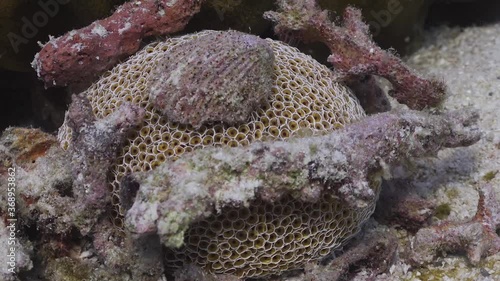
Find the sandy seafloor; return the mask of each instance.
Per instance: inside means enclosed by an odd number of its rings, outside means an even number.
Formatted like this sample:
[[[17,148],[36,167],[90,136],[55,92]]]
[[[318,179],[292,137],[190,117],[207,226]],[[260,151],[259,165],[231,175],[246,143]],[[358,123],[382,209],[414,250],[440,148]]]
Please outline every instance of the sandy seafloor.
[[[412,177],[412,184],[422,196],[436,200],[437,205],[448,205],[451,211],[446,220],[455,221],[467,220],[475,215],[478,198],[477,188],[479,183],[488,172],[499,172],[490,182],[500,198],[500,23],[481,27],[470,27],[465,29],[441,27],[428,33],[426,45],[407,59],[408,64],[423,74],[435,76],[445,81],[449,88],[449,94],[443,104],[443,110],[459,110],[466,107],[472,107],[480,113],[479,125],[483,133],[482,139],[474,145],[466,148],[446,149],[440,152],[437,158],[429,159],[422,159],[415,161],[417,169]],[[471,266],[465,256],[453,255],[438,258],[431,266],[415,269],[411,269],[401,262],[393,266],[390,273],[386,276],[390,280],[500,280],[500,253],[486,259],[477,267]]]
[[[467,28],[463,30],[457,29],[441,28],[429,33],[427,45],[408,59],[410,65],[423,73],[440,77],[446,82],[450,91],[443,105],[444,110],[459,110],[465,107],[472,107],[480,113],[479,125],[483,133],[482,139],[472,147],[445,150],[440,153],[438,159],[419,161],[422,173],[415,178],[415,185],[420,189],[437,200],[438,204],[447,203],[451,208],[451,212],[447,220],[464,220],[473,217],[476,210],[478,195],[475,189],[486,174],[499,172],[491,181],[498,198],[500,198],[500,23],[488,26]],[[406,280],[500,280],[500,253],[486,259],[477,267],[471,267],[463,256],[449,256],[436,261],[437,266],[425,268],[404,274],[400,272],[394,276],[402,277]]]
[[[491,181],[500,199],[500,23],[493,25],[461,29],[457,28],[440,27],[428,32],[424,46],[418,51],[406,59],[409,65],[424,75],[436,76],[446,82],[449,88],[449,94],[441,107],[443,111],[459,110],[466,107],[472,107],[480,113],[479,125],[483,133],[482,139],[474,145],[466,148],[446,149],[439,152],[438,157],[414,160],[412,164],[413,168],[411,173],[404,169],[395,169],[393,177],[411,179],[409,183],[419,195],[435,200],[437,206],[450,206],[450,213],[445,220],[454,221],[467,220],[475,215],[478,198],[477,188],[487,172],[499,172]],[[419,268],[413,268],[409,265],[399,261],[390,268],[390,272],[376,278],[376,280],[492,280],[500,280],[500,252],[485,259],[477,266],[472,266],[464,255],[448,254],[439,257],[430,265]],[[410,242],[412,237],[403,231],[399,231],[401,246]],[[286,280],[291,281],[306,280],[300,276]],[[362,273],[355,280],[365,280]],[[432,224],[439,223],[439,219],[434,218]]]

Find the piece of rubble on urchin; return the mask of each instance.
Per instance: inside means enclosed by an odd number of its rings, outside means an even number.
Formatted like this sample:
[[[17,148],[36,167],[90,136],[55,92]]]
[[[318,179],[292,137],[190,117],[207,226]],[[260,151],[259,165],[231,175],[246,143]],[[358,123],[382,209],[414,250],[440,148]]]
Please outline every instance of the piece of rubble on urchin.
[[[249,147],[227,148],[209,148],[195,151],[174,162],[166,162],[156,169],[146,173],[137,173],[132,176],[139,185],[138,194],[126,217],[126,227],[135,236],[158,234],[162,243],[168,247],[166,266],[180,266],[184,263],[196,263],[208,271],[219,274],[231,274],[241,277],[261,277],[303,267],[307,261],[317,261],[333,249],[337,249],[358,232],[361,226],[372,214],[379,191],[383,167],[400,162],[407,158],[434,155],[443,147],[467,146],[478,141],[480,134],[475,125],[479,116],[469,111],[454,112],[443,116],[434,116],[412,110],[378,114],[356,122],[337,132],[318,137],[309,137],[293,141],[276,141],[252,143]]]
[[[205,31],[150,44],[128,60],[107,72],[81,95],[88,97],[97,119],[101,119],[117,110],[123,104],[129,101],[146,109],[144,122],[130,132],[127,140],[117,158],[112,177],[113,204],[117,207],[121,217],[125,213],[120,203],[120,182],[124,176],[133,172],[152,170],[168,159],[176,161],[183,153],[206,147],[223,146],[235,147],[247,145],[252,142],[267,140],[281,140],[293,137],[308,135],[320,135],[342,127],[365,116],[363,109],[347,87],[334,81],[333,75],[329,69],[296,49],[278,41],[266,39],[274,54],[271,94],[267,98],[264,106],[252,113],[248,121],[233,126],[222,123],[218,123],[196,129],[192,126],[171,122],[156,110],[150,99],[149,91],[154,78],[153,71],[175,45],[190,43],[194,39],[216,33],[216,31]],[[72,130],[64,123],[59,132],[58,137],[63,147],[67,149],[70,145]]]
[[[272,48],[265,40],[256,36],[236,31],[215,31],[172,47],[153,72],[150,93],[150,100],[155,108],[166,116],[170,121],[185,124],[189,124],[196,128],[209,122],[223,122],[230,125],[247,121],[251,114],[263,106],[273,87],[274,57]]]

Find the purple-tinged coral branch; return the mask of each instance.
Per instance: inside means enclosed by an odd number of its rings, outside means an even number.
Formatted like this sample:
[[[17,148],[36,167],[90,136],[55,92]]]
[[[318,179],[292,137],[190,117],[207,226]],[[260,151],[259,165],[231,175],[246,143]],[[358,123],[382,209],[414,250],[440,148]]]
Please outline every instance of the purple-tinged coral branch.
[[[376,195],[370,182],[379,178],[384,163],[395,163],[412,156],[421,157],[427,155],[434,155],[442,147],[466,146],[475,143],[481,135],[473,124],[477,119],[477,115],[468,111],[441,116],[430,115],[415,111],[382,113],[360,121],[334,133],[320,137],[295,139],[285,142],[262,142],[239,148],[217,148],[198,150],[174,162],[167,162],[152,171],[134,175],[135,179],[140,185],[136,199],[126,216],[128,228],[134,233],[144,234],[157,232],[167,246],[180,246],[183,242],[183,234],[192,221],[210,214],[213,210],[213,205],[217,208],[227,205],[242,206],[257,197],[269,202],[274,202],[284,195],[291,193],[306,201],[316,201],[322,192],[332,192],[352,208],[364,208],[374,200]]]
[[[396,56],[390,52],[382,50],[372,39],[367,25],[362,21],[361,12],[357,9],[349,7],[345,10],[342,27],[330,21],[327,12],[320,9],[314,0],[280,0],[278,1],[279,12],[266,12],[265,17],[276,23],[275,30],[277,34],[288,37],[290,36],[300,38],[305,41],[319,41],[328,46],[331,52],[328,61],[333,64],[336,71],[341,73],[347,80],[366,75],[377,75],[387,79],[393,84],[393,90],[389,93],[401,103],[408,105],[412,109],[421,109],[437,105],[442,101],[446,91],[445,83],[432,79],[425,79],[409,68]]]
[[[108,18],[97,21],[88,26],[78,30],[71,31],[60,37],[51,39],[36,56],[32,64],[40,79],[44,81],[46,87],[63,86],[78,82],[85,81],[98,75],[109,69],[122,59],[136,52],[139,48],[143,38],[149,36],[156,36],[174,33],[182,30],[193,15],[199,11],[203,0],[180,0],[176,1],[162,0],[144,0],[140,1],[132,0],[117,8],[116,12]]]
[[[500,198],[498,198],[492,184],[488,183],[481,183],[479,189],[479,200],[476,214],[471,220],[464,222],[445,222],[438,225],[422,229],[417,232],[413,246],[412,256],[409,259],[416,264],[424,264],[432,262],[436,256],[442,251],[447,251],[456,252],[465,251],[469,260],[473,264],[478,264],[482,257],[489,256],[500,252],[500,238],[496,232],[496,228],[500,226]]]

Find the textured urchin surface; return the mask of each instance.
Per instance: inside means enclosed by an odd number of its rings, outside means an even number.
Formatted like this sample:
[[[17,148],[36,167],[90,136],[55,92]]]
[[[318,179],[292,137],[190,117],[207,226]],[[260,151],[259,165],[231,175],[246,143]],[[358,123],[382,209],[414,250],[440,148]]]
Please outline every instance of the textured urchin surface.
[[[271,89],[274,84],[273,74],[274,58],[273,51],[267,41],[256,36],[236,31],[216,31],[179,44],[169,49],[169,53],[157,66],[152,76],[153,80],[150,92],[150,99],[156,109],[173,122],[189,124],[198,129],[203,124],[215,122],[222,122],[229,125],[241,124],[247,121],[252,113],[261,107],[271,93]]]
[[[323,194],[319,200],[314,203],[306,202],[288,196],[274,203],[270,203],[259,200],[252,202],[249,207],[234,208],[228,207],[222,209],[219,215],[214,215],[193,224],[188,230],[183,247],[179,249],[167,249],[166,260],[166,267],[177,268],[192,263],[200,265],[208,271],[218,274],[230,274],[240,277],[262,277],[273,274],[279,274],[284,271],[303,267],[307,262],[319,259],[329,254],[331,250],[339,247],[349,238],[358,232],[363,222],[367,220],[374,210],[375,202],[362,209],[355,211],[337,197],[330,194]],[[378,194],[379,183],[374,183],[375,190]]]

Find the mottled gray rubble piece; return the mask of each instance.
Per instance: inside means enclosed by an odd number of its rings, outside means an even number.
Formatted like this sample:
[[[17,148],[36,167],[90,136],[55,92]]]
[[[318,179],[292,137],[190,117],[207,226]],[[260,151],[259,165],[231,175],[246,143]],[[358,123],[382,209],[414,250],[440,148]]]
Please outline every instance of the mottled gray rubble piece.
[[[336,23],[330,19],[328,11],[321,9],[315,0],[281,0],[276,2],[278,7],[277,11],[268,11],[263,16],[275,23],[275,32],[283,38],[290,37],[296,38],[306,42],[321,42],[329,48],[331,53],[327,60],[334,66],[336,73],[345,80],[358,79],[367,75],[376,75],[386,78],[394,88],[388,93],[399,102],[405,104],[412,109],[422,109],[439,105],[448,91],[444,82],[433,78],[427,79],[408,67],[394,53],[382,49],[373,41],[367,24],[362,21],[361,11],[353,7],[347,7],[343,15],[341,23]]]
[[[353,208],[361,208],[376,199],[376,194],[370,187],[369,182],[382,174],[384,163],[393,164],[409,157],[421,157],[435,154],[443,147],[469,146],[479,140],[480,133],[475,125],[478,117],[474,112],[468,111],[453,112],[440,116],[411,111],[379,113],[327,136],[297,139],[286,142],[269,142],[255,143],[247,147],[227,149],[221,148],[198,150],[174,162],[166,162],[153,171],[133,175],[140,185],[136,199],[126,216],[126,226],[132,233],[140,235],[158,233],[162,242],[168,247],[178,247],[182,245],[184,233],[192,222],[208,215],[226,205],[239,206],[247,204],[257,196],[268,202],[274,202],[284,195],[291,193],[305,201],[315,201],[322,192],[333,192]]]
[[[98,213],[103,212],[111,197],[108,185],[108,173],[118,150],[125,136],[129,129],[141,122],[144,114],[144,110],[132,104],[126,104],[106,118],[97,121],[91,109],[90,104],[86,98],[74,94],[73,101],[67,113],[68,126],[70,126],[73,132],[70,152],[72,176],[74,180],[73,187],[75,196],[81,208],[82,220],[81,230],[85,233],[89,231],[98,218]]]
[[[163,113],[168,119],[172,121],[191,125],[196,128],[207,122],[223,122],[227,124],[235,124],[247,121],[252,112],[263,106],[273,87],[274,59],[273,50],[266,41],[257,36],[235,31],[214,31],[172,47],[154,71],[150,93],[150,100],[157,110]]]

